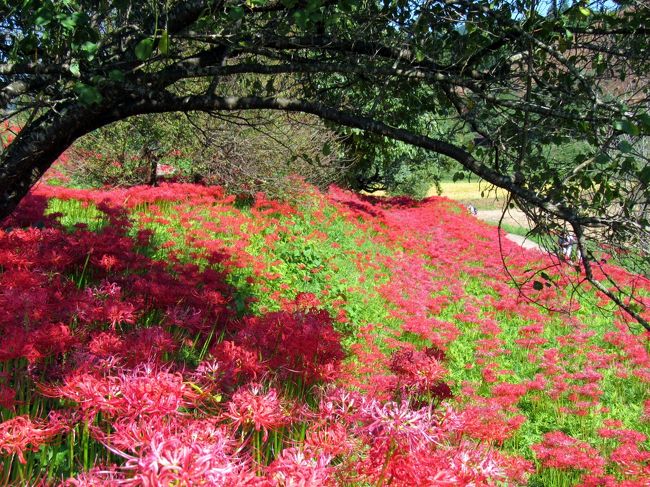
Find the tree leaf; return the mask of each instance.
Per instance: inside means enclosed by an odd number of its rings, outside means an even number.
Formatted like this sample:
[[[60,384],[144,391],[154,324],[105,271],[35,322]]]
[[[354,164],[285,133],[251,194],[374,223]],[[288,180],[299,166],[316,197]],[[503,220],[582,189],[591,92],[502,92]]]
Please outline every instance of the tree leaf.
[[[79,63],[77,62],[73,62],[70,66],[69,70],[73,76],[78,77],[76,78],[80,77],[80,70]]]
[[[645,131],[646,131],[650,130],[650,114],[646,113],[643,113],[637,117],[637,119],[642,126],[644,127]]]
[[[147,60],[151,55],[153,51],[154,43],[154,38],[147,38],[142,40],[136,45],[135,49],[135,53],[138,60],[143,61]]]
[[[66,16],[61,19],[61,25],[62,25],[64,29],[72,31],[76,28],[77,22],[79,17],[76,13],[72,15]]]
[[[239,6],[235,6],[229,10],[228,14],[231,19],[231,20],[235,21],[239,20],[243,17],[245,13],[243,7]]]
[[[99,43],[89,42],[91,41],[85,41],[81,46],[81,50],[85,53],[88,60],[92,60],[97,52],[99,48]]]
[[[453,174],[452,179],[455,182],[462,180],[465,178],[465,173],[461,171],[459,171]]]
[[[615,130],[621,131],[629,135],[638,136],[640,133],[639,127],[635,124],[629,120],[625,119],[626,120],[621,120],[615,121],[614,126]]]
[[[118,82],[124,81],[125,77],[123,72],[117,69],[114,69],[109,72],[108,77],[110,80]]]
[[[46,26],[51,22],[51,18],[48,12],[48,16],[41,15],[37,16],[34,22],[35,25],[38,26],[42,27]]]
[[[650,166],[645,166],[641,171],[639,175],[639,177],[640,181],[644,184],[650,184]]]
[[[167,30],[165,29],[162,34],[158,44],[158,48],[160,53],[164,55],[167,55],[169,51],[169,35]]]
[[[610,161],[610,158],[608,154],[604,152],[601,152],[594,158],[594,162],[599,165],[605,164],[606,163]]]
[[[293,17],[296,24],[300,29],[305,29],[307,26],[309,19],[309,17],[305,11],[300,10],[293,12]]]
[[[619,142],[618,146],[618,150],[626,154],[632,152],[633,148],[633,146],[627,141],[623,140]]]
[[[77,83],[75,86],[75,90],[81,103],[88,106],[101,103],[102,99],[102,95],[96,87],[82,83]]]

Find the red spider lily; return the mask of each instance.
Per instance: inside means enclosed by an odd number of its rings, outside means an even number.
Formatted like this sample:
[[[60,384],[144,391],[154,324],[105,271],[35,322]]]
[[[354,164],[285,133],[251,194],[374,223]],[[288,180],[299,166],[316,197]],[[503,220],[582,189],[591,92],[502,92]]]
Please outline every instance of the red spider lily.
[[[249,387],[241,388],[235,392],[227,405],[227,412],[224,413],[224,417],[232,421],[232,425],[236,429],[241,427],[245,429],[252,427],[257,431],[263,431],[263,441],[267,440],[269,431],[290,423],[291,419],[290,413],[280,400],[277,390],[272,388],[264,393],[262,385],[252,383]]]
[[[316,487],[330,485],[330,479],[333,470],[329,465],[332,457],[323,454],[312,457],[305,454],[305,452],[297,448],[287,448],[282,451],[278,457],[267,469],[267,474],[272,481],[272,485],[280,487]]]
[[[645,422],[650,422],[650,399],[649,399],[645,401],[644,400],[643,413],[641,419]]]
[[[14,325],[10,325],[3,327],[4,336],[3,337],[2,343],[0,343],[0,360],[5,361],[23,356],[26,352],[27,346],[28,335],[22,327]]]
[[[313,309],[318,309],[321,305],[321,303],[317,296],[313,293],[300,293],[296,295],[294,302],[287,303],[287,309],[294,311],[307,311]]]
[[[112,255],[104,254],[101,258],[99,262],[99,267],[100,267],[108,272],[109,272],[114,268],[115,268],[118,263],[118,260],[116,256]]]
[[[28,343],[34,348],[30,355],[32,359],[44,357],[61,353],[68,350],[77,340],[68,326],[61,323],[55,324],[44,324],[29,335]]]
[[[628,332],[627,327],[624,323],[617,322],[616,325],[619,331],[605,333],[604,340],[619,348],[625,358],[636,365],[648,367],[650,364],[650,355],[644,346],[643,341]]]
[[[56,219],[58,215],[51,215],[45,216],[45,211],[48,205],[48,198],[44,195],[30,193],[22,199],[16,212],[15,210],[11,215],[0,222],[0,228],[8,229],[17,228],[23,228],[39,225],[56,226]]]
[[[335,422],[339,420],[354,421],[361,418],[361,409],[365,401],[365,397],[359,392],[342,388],[336,387],[325,391],[320,400],[318,412],[318,419],[325,421],[330,421]]]
[[[618,469],[624,473],[627,478],[650,478],[650,452],[643,450],[639,448],[647,439],[646,435],[634,430],[615,428],[621,426],[620,422],[613,421],[605,422],[609,427],[599,429],[598,433],[602,438],[613,439],[617,440],[620,444],[611,454],[609,460],[615,464]]]
[[[100,332],[92,337],[88,344],[88,350],[90,352],[98,357],[105,358],[119,353],[124,347],[124,340],[116,332],[110,331],[112,332]]]
[[[553,410],[560,424],[566,414],[585,414],[585,427],[618,414],[602,408],[612,377],[623,376],[636,386],[648,380],[647,336],[632,334],[620,316],[605,341],[576,317],[556,319],[523,301],[504,280],[495,230],[449,211],[453,203],[438,198],[416,203],[402,199],[377,203],[334,188],[331,197],[315,195],[308,220],[317,222],[308,238],[318,246],[329,245],[333,232],[326,225],[350,219],[331,263],[303,268],[314,272],[303,289],[289,284],[277,255],[251,254],[261,241],[271,247],[302,238],[291,228],[302,216],[287,221],[281,214],[296,215],[297,209],[258,197],[252,211],[239,212],[220,189],[162,184],[160,188],[95,192],[42,188],[43,195],[97,202],[110,225],[95,234],[81,224],[70,234],[43,216],[46,200],[36,201],[13,223],[35,227],[0,233],[0,360],[29,359],[3,364],[8,373],[0,382],[14,388],[37,377],[47,402],[80,413],[74,420],[87,419],[91,438],[126,460],[128,469],[106,465],[68,483],[84,485],[216,484],[221,485],[376,484],[409,485],[523,485],[532,466],[523,459],[500,454],[522,423],[524,405],[543,406],[548,394],[560,404]],[[592,485],[643,485],[649,463],[640,435],[611,420],[601,432],[601,453],[575,438],[569,447],[541,442],[539,474],[558,457],[573,455],[579,465],[593,452],[605,463],[582,479]],[[283,380],[310,385],[335,379],[339,388],[328,388],[315,399],[319,408],[285,404],[278,391]],[[256,452],[251,440],[298,421],[307,423],[305,441],[289,427],[273,438],[276,461],[268,468],[253,459]],[[505,243],[504,253],[514,275],[528,279],[525,269],[546,259]],[[244,319],[234,321],[233,290],[225,280],[248,286],[272,312],[244,299]],[[387,315],[367,323],[354,298],[385,302]],[[141,248],[160,239],[169,241],[165,262],[146,258]],[[342,337],[333,328],[345,322],[343,329],[357,330],[350,360],[343,362]],[[359,273],[359,283],[329,273],[340,265],[339,257],[348,259]],[[441,350],[461,367],[446,374]],[[203,356],[202,343],[212,353],[196,369],[187,363]],[[452,400],[423,408],[425,395]],[[525,434],[516,436],[516,444],[527,449]],[[211,340],[223,332],[225,340],[216,346]],[[132,220],[155,231],[133,228]],[[164,225],[174,225],[165,236],[159,231]],[[490,292],[470,288],[477,281]],[[549,291],[539,296],[552,305]],[[305,387],[306,398],[318,389]],[[467,346],[460,354],[455,340]],[[559,274],[558,286],[569,279]]]
[[[7,409],[11,409],[15,406],[16,402],[15,403],[16,392],[14,389],[3,384],[0,384],[0,406]]]
[[[127,485],[140,486],[173,485],[221,485],[225,484],[228,476],[240,468],[241,463],[232,457],[227,448],[228,442],[224,436],[210,443],[198,442],[190,435],[178,435],[170,436],[158,432],[150,441],[144,452],[140,452],[140,456],[127,461],[124,468],[133,471],[132,475]]]
[[[88,471],[80,473],[77,477],[66,480],[62,485],[69,487],[113,487],[125,484],[126,480],[124,473],[114,466],[109,467],[101,466],[95,466]]]
[[[6,421],[0,423],[0,452],[10,455],[16,455],[21,463],[26,463],[25,454],[26,451],[38,451],[39,447],[54,437],[67,431],[69,427],[65,418],[55,414],[51,414],[46,420],[32,418],[26,415],[16,416]]]
[[[521,384],[501,383],[493,386],[492,389],[492,395],[494,396],[495,402],[497,402],[504,407],[515,406],[521,398],[528,392],[529,386],[528,384]]]
[[[449,469],[454,475],[457,480],[457,485],[482,485],[486,484],[490,481],[507,479],[506,473],[502,465],[500,464],[498,455],[483,447],[465,443],[461,443],[458,447],[447,453],[450,465]]]
[[[257,379],[262,372],[269,369],[265,365],[260,364],[257,353],[245,346],[240,346],[229,340],[226,340],[212,347],[211,354],[220,365],[222,372],[222,380],[225,385],[231,386],[238,383]]]
[[[180,374],[174,374],[164,371],[157,370],[147,365],[137,367],[133,372],[118,375],[115,381],[120,397],[118,407],[123,415],[131,414],[148,415],[154,416],[159,415],[177,414],[193,395]]]
[[[136,366],[142,363],[149,363],[153,364],[160,360],[164,354],[170,353],[174,351],[178,348],[178,344],[169,332],[158,326],[154,326],[149,328],[140,329],[126,335],[122,349],[115,353],[124,357],[126,366]]]
[[[417,442],[409,445],[401,444],[398,438],[394,442],[386,441],[383,437],[371,442],[368,455],[357,467],[365,480],[374,483],[396,485],[485,485],[495,481],[508,479],[522,484],[532,469],[530,463],[519,459],[504,457],[489,449],[467,442],[460,443],[455,446],[449,446],[439,441],[430,442]],[[439,429],[438,434],[442,435],[443,430]]]
[[[76,373],[66,377],[63,384],[58,386],[51,386],[43,384],[39,386],[41,393],[47,397],[61,397],[75,401],[84,413],[91,416],[100,411],[106,413],[110,413],[116,410],[119,400],[117,397],[119,390],[116,385],[106,380],[88,373]]]
[[[222,383],[224,378],[224,371],[222,365],[219,361],[213,359],[209,359],[201,362],[190,376],[196,390],[198,387],[200,396],[207,396],[211,394],[218,394],[222,387]]]
[[[436,420],[430,408],[412,409],[407,402],[399,404],[392,402],[382,404],[375,400],[365,400],[360,412],[365,424],[359,432],[372,438],[373,443],[394,444],[414,449],[420,445],[430,443],[438,439],[438,431],[436,427]]]
[[[644,487],[648,484],[642,481],[640,482],[636,480],[618,480],[614,475],[596,475],[588,474],[583,478],[578,487]]]
[[[526,421],[526,417],[522,415],[509,416],[501,407],[498,400],[487,400],[481,405],[468,404],[460,414],[462,418],[462,428],[459,432],[469,437],[499,444],[511,437],[522,424]]]
[[[526,386],[529,391],[545,391],[548,385],[546,380],[542,374],[535,374],[534,378],[526,382]]]
[[[159,327],[152,327],[134,331],[123,337],[113,332],[101,332],[93,336],[88,343],[88,350],[97,357],[104,358],[122,359],[123,364],[129,366],[135,366],[141,363],[153,363],[164,354],[174,351],[178,346],[168,332]]]
[[[354,443],[350,437],[349,432],[345,425],[339,423],[335,423],[330,425],[312,427],[307,433],[305,441],[305,449],[334,457],[345,454],[351,453],[354,447]]]
[[[448,459],[444,454],[439,456],[430,450],[425,448],[410,450],[393,449],[387,444],[381,443],[372,446],[367,457],[355,467],[361,475],[361,481],[378,485],[391,485],[404,487],[416,485],[430,485],[449,486],[464,485],[449,467]]]
[[[93,480],[102,486],[104,481],[109,485],[147,486],[168,485],[238,485],[232,480],[242,477],[242,470],[245,464],[235,453],[234,444],[223,428],[215,427],[214,421],[187,419],[179,418],[178,422],[158,418],[121,420],[113,423],[114,433],[109,435],[96,428],[95,433],[111,451],[127,460],[123,466],[106,469],[97,469],[93,472],[68,481],[68,485],[93,485]]]
[[[455,449],[451,451],[455,454],[450,458],[455,474],[459,480],[459,485],[489,485],[499,479],[508,479],[508,483],[523,485],[527,484],[528,477],[534,470],[532,462],[523,459],[515,456],[506,456],[481,444],[477,445],[462,443]]]

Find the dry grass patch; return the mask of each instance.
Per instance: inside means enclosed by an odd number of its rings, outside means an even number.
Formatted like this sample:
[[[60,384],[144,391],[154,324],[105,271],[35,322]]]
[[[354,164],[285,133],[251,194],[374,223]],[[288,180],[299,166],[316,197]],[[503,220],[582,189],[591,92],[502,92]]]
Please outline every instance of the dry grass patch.
[[[445,196],[451,199],[459,201],[465,204],[473,204],[478,210],[497,209],[502,209],[507,196],[507,191],[495,187],[489,183],[476,181],[470,182],[463,181],[461,182],[443,182],[440,184],[442,191],[441,196]],[[438,195],[436,186],[432,186],[426,196],[434,196]]]

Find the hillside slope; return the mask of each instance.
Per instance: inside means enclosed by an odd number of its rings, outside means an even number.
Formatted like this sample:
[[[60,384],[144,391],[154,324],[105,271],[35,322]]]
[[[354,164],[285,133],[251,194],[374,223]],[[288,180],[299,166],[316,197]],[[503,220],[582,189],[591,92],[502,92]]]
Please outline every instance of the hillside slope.
[[[241,201],[215,188],[172,184],[154,188],[102,191],[85,191],[41,186],[0,230],[0,327],[5,338],[0,345],[0,451],[4,456],[1,483],[68,483],[72,485],[470,485],[646,485],[650,474],[648,445],[650,361],[647,337],[588,288],[576,294],[572,285],[581,279],[576,270],[538,251],[527,251],[499,236],[496,229],[469,216],[455,203],[445,198],[372,200],[334,188],[325,196],[308,187],[291,204],[258,198]],[[601,271],[637,288],[640,299],[648,299],[650,282],[606,264]]]

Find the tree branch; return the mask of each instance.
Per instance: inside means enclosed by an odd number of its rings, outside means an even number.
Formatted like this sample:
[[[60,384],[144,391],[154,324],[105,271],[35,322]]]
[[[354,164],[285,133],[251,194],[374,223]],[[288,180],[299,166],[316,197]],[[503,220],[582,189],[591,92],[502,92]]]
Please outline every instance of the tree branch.
[[[567,206],[548,201],[532,191],[520,186],[512,177],[499,173],[476,159],[468,152],[452,144],[388,125],[382,122],[360,115],[353,114],[315,103],[301,100],[281,98],[245,97],[230,96],[226,97],[202,96],[179,97],[166,93],[160,93],[147,99],[125,105],[118,109],[125,116],[147,113],[159,113],[183,110],[209,111],[256,110],[262,109],[309,113],[338,124],[360,129],[397,140],[441,154],[456,160],[468,170],[496,186],[508,190],[514,195],[565,221],[574,222],[584,225],[604,225],[608,220],[597,217],[581,215]]]
[[[586,279],[599,291],[605,295],[630,316],[644,327],[648,331],[650,331],[650,322],[644,318],[640,314],[627,304],[617,295],[604,286],[594,277],[591,263],[587,257],[584,234],[581,225],[577,224],[573,224],[572,227],[577,238],[578,248],[582,256],[582,266],[585,271]]]
[[[571,112],[526,101],[513,101],[488,93],[473,81],[448,74],[442,71],[434,72],[424,70],[417,67],[405,68],[359,64],[303,62],[269,65],[254,63],[243,63],[225,66],[202,66],[198,64],[187,63],[183,65],[177,65],[148,76],[143,79],[168,84],[176,79],[234,75],[239,74],[264,74],[269,75],[287,73],[337,73],[363,75],[373,75],[383,77],[394,77],[417,81],[424,81],[434,84],[445,84],[467,88],[478,97],[494,105],[502,106],[511,109],[521,110],[541,115],[586,122],[601,123],[611,120],[611,116],[599,117]]]

